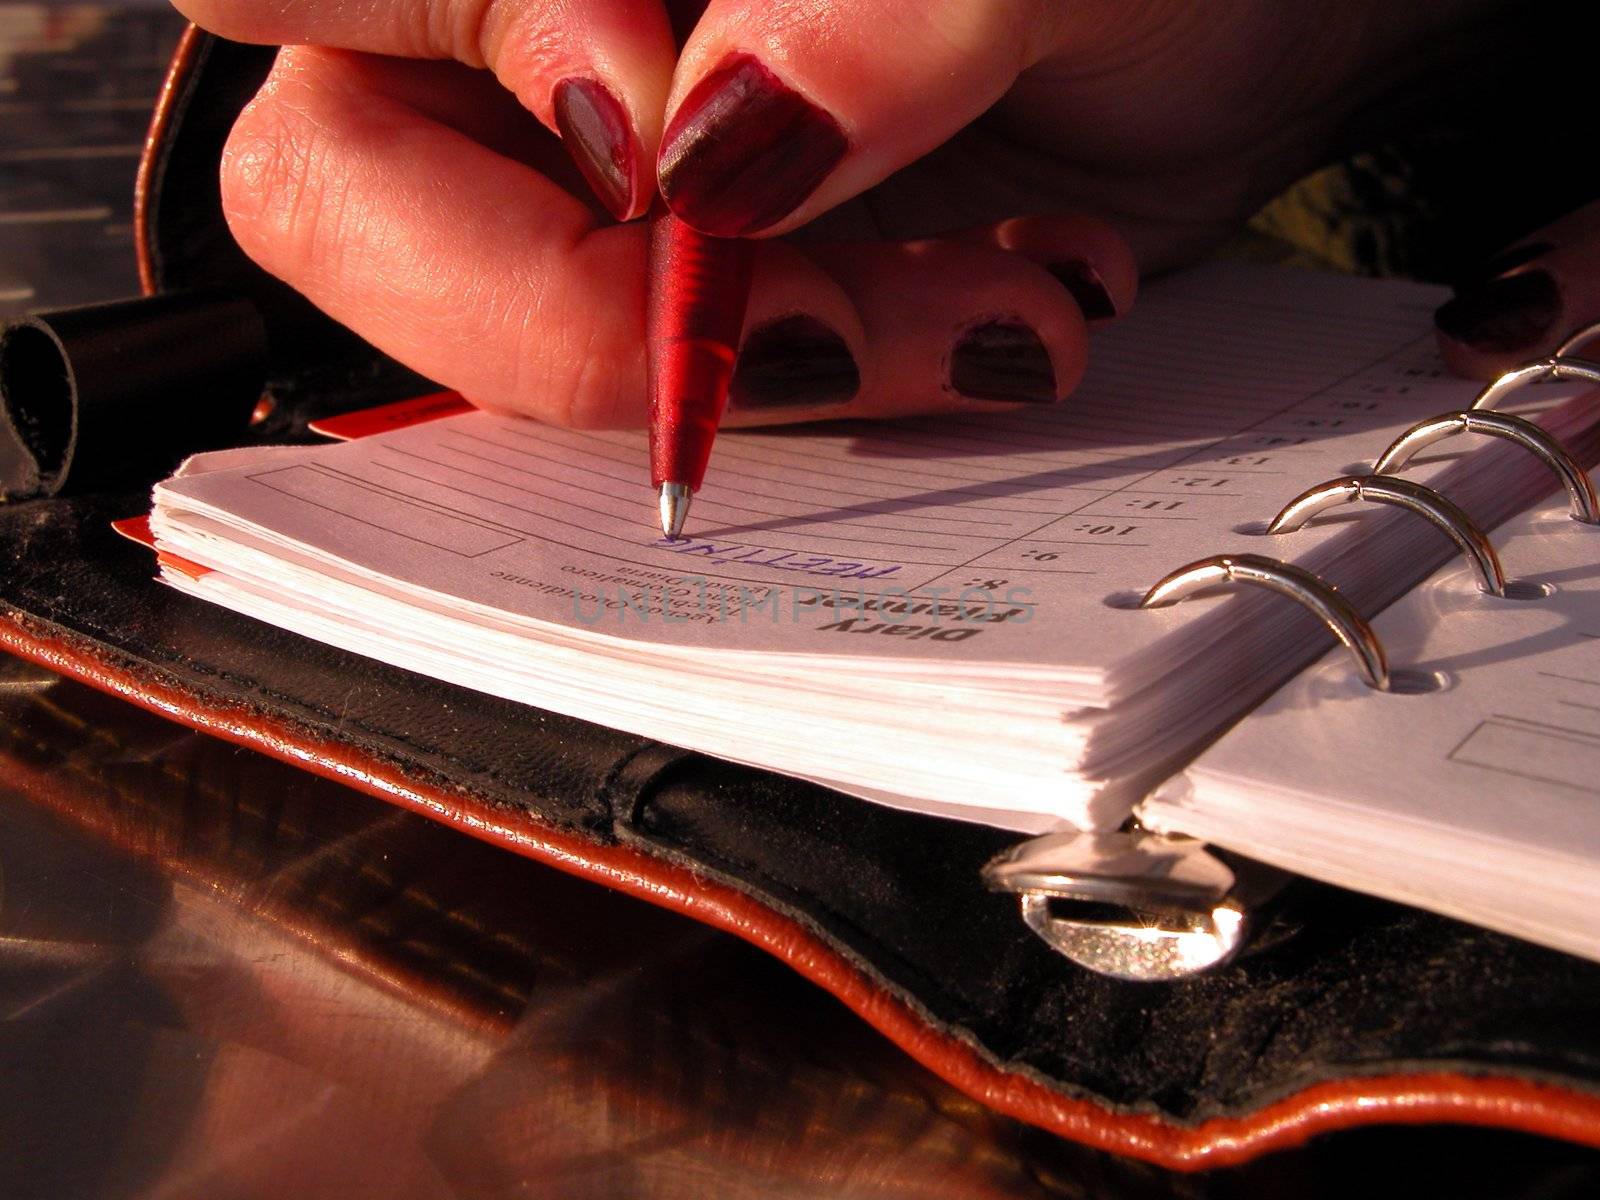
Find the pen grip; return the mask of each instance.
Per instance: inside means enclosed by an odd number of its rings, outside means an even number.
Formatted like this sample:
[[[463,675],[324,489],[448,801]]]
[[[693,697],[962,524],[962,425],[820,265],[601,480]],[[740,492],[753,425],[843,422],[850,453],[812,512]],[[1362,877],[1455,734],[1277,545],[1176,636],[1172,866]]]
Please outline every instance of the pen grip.
[[[651,217],[647,311],[652,485],[681,482],[696,490],[700,488],[727,398],[743,324],[752,271],[755,244],[742,239],[724,239],[702,234],[675,218],[660,205]]]

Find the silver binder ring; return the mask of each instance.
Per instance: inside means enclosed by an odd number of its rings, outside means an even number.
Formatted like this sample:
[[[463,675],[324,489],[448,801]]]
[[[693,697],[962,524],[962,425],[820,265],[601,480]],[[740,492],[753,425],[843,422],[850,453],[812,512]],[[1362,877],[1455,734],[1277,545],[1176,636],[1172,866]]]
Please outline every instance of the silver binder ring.
[[[1268,534],[1288,533],[1302,528],[1311,518],[1329,508],[1356,501],[1371,501],[1398,506],[1426,517],[1452,539],[1475,566],[1481,591],[1497,596],[1505,595],[1505,575],[1492,544],[1466,513],[1441,494],[1413,481],[1391,476],[1345,476],[1315,486],[1290,501],[1268,526]]]
[[[1336,588],[1311,572],[1297,566],[1256,554],[1216,555],[1181,567],[1155,584],[1141,601],[1141,608],[1165,607],[1199,592],[1220,586],[1244,584],[1263,587],[1294,599],[1317,615],[1356,659],[1366,683],[1376,690],[1389,690],[1389,670],[1383,648],[1365,619]]]
[[[1572,356],[1589,341],[1600,338],[1600,321],[1579,328],[1570,334],[1566,338],[1556,349],[1554,353],[1556,357]]]
[[[1569,493],[1573,519],[1590,524],[1600,523],[1600,501],[1588,476],[1557,439],[1537,423],[1512,414],[1482,411],[1462,410],[1420,422],[1401,434],[1382,454],[1373,467],[1373,474],[1386,475],[1397,473],[1421,450],[1444,439],[1462,433],[1487,435],[1509,440],[1533,452],[1554,471]]]
[[[1474,410],[1492,409],[1512,393],[1528,385],[1545,381],[1580,381],[1600,385],[1600,362],[1566,355],[1557,355],[1524,364],[1502,374],[1483,389],[1469,407]]]
[[[1184,978],[1229,961],[1245,943],[1249,925],[1247,904],[1234,893],[1236,874],[1198,841],[1129,831],[1103,834],[1068,832],[1051,834],[1017,845],[985,865],[982,876],[990,890],[1018,896],[1023,922],[1046,943],[1073,962],[1104,975],[1131,981],[1162,981]]]

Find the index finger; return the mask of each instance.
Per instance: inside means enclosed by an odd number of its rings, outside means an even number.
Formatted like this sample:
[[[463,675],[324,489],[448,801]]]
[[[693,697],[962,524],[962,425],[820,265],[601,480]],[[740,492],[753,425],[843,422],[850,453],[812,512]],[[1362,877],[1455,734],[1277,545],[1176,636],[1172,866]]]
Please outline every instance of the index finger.
[[[1041,0],[986,3],[969,0],[856,0],[849,4],[774,4],[759,0],[711,0],[679,59],[669,119],[658,166],[663,195],[680,218],[707,233],[727,237],[783,233],[858,194],[945,141],[999,100],[1024,70],[1042,58],[1057,40],[1067,6]]]

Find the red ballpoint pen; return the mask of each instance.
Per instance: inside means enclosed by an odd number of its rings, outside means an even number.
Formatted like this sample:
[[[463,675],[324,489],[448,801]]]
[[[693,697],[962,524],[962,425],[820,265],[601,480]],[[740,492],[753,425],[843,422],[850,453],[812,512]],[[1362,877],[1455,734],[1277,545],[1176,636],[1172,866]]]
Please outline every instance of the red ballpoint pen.
[[[751,284],[754,244],[744,239],[725,239],[702,234],[675,218],[658,199],[650,217],[646,321],[652,485],[657,489],[662,534],[670,540],[680,537],[693,494],[700,488],[727,399]]]

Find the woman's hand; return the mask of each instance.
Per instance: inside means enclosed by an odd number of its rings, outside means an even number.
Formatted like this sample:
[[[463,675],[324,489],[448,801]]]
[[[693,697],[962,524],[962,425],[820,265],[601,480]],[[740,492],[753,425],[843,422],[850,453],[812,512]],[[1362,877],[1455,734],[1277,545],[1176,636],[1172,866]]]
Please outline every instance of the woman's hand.
[[[1213,246],[1268,196],[1328,155],[1350,114],[1406,82],[1410,51],[1471,0],[1429,6],[1284,4],[1281,0],[1078,0],[712,0],[678,52],[662,0],[179,0],[195,21],[233,39],[290,45],[234,130],[223,164],[223,200],[232,231],[253,258],[385,351],[485,406],[579,426],[642,426],[646,414],[642,339],[644,228],[602,219],[589,192],[621,218],[643,214],[658,188],[688,222],[718,234],[804,236],[762,243],[729,423],[978,410],[1061,399],[1075,386],[1087,359],[1086,323],[1111,319],[1132,304],[1138,270],[1172,265]]]
[[[1456,296],[1435,315],[1441,349],[1451,369],[1473,378],[1489,379],[1523,362],[1548,355],[1571,334],[1600,321],[1600,201],[1582,208],[1521,240],[1486,264],[1474,279],[1458,286]],[[1576,352],[1591,358],[1600,353],[1600,338],[1592,338]]]

